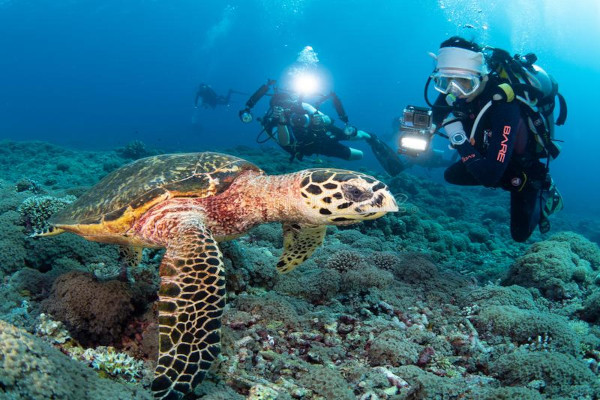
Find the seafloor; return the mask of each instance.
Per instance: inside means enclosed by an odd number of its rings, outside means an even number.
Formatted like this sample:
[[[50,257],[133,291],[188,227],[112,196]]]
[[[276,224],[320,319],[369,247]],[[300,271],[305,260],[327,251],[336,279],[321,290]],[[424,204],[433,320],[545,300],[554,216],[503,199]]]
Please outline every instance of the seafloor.
[[[405,173],[394,179],[381,177],[404,201],[400,212],[347,228],[330,228],[323,247],[294,272],[279,277],[274,268],[282,247],[281,228],[276,224],[260,226],[239,240],[223,244],[228,278],[228,302],[224,318],[222,355],[196,393],[206,399],[594,399],[599,398],[600,321],[600,228],[596,220],[579,221],[556,215],[550,235],[534,235],[530,244],[515,244],[508,235],[508,195],[498,190],[450,187]],[[93,243],[69,234],[39,239],[28,238],[30,230],[42,227],[50,214],[72,201],[107,173],[125,163],[151,153],[140,142],[107,152],[73,151],[42,142],[0,142],[0,279],[0,399],[151,399],[148,387],[157,350],[156,319],[154,309],[161,251],[145,250],[142,265],[123,274],[115,247]],[[252,161],[271,174],[313,166],[309,162],[288,164],[286,154],[270,149],[233,148],[226,151]]]

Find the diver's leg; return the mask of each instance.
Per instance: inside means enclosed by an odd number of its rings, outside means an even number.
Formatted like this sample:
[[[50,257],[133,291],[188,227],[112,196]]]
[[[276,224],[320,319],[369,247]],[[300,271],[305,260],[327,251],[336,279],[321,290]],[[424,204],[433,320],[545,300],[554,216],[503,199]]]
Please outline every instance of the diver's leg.
[[[327,140],[321,144],[322,148],[319,153],[327,156],[340,158],[346,160],[359,160],[363,158],[363,151],[349,147],[342,144],[334,140]]]
[[[540,221],[541,210],[540,207],[540,200],[541,190],[532,188],[526,188],[520,192],[515,191],[511,192],[511,223],[510,228],[513,239],[518,242],[524,242],[529,238]]]
[[[359,160],[363,158],[363,152],[360,150],[352,148],[349,148],[350,151],[349,160]]]
[[[444,172],[444,179],[449,183],[457,185],[468,186],[474,186],[481,185],[475,178],[466,168],[462,161],[459,161],[449,166]]]

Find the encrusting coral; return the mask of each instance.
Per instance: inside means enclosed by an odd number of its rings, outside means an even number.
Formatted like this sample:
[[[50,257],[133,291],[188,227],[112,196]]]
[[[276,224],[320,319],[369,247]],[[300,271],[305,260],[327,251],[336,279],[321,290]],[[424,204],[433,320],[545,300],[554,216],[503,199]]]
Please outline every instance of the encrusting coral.
[[[58,399],[70,400],[93,399],[120,400],[151,400],[152,396],[140,386],[127,385],[101,378],[92,369],[82,368],[80,364],[38,338],[5,322],[0,319],[0,383],[2,398],[39,400]]]

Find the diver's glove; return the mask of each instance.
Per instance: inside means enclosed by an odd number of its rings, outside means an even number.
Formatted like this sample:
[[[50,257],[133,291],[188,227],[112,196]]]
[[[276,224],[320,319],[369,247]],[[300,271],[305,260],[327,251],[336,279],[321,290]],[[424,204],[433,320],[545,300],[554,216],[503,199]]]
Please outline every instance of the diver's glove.
[[[453,148],[455,148],[463,144],[467,141],[467,138],[462,122],[451,115],[447,122],[443,126]]]

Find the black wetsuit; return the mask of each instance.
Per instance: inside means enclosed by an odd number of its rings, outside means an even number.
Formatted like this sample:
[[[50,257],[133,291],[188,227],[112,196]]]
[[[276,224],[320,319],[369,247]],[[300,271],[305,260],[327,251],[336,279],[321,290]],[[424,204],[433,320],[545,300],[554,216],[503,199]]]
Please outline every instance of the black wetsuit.
[[[202,98],[202,104],[205,108],[210,107],[214,109],[217,105],[228,105],[233,91],[229,90],[226,96],[218,95],[210,86],[205,84],[201,84],[198,89],[196,94],[195,101],[196,107],[199,99]]]
[[[535,141],[529,133],[517,100],[509,102],[503,99],[493,102],[478,124],[473,143],[468,141],[456,147],[461,159],[446,169],[444,176],[449,183],[460,185],[480,185],[508,190],[511,194],[511,235],[515,241],[522,242],[528,239],[540,221],[541,209],[541,191],[547,188],[549,175],[546,167],[535,155]],[[444,118],[451,112],[460,117],[466,133],[469,138],[475,120],[482,109],[492,98],[495,93],[504,93],[498,86],[499,82],[491,78],[487,83],[485,90],[471,102],[455,105],[453,111],[446,107],[445,95],[440,95],[435,103],[432,120],[439,126]]]
[[[300,103],[292,106],[288,104],[282,104],[286,115],[286,124],[289,134],[290,143],[286,145],[277,142],[284,150],[290,154],[292,160],[296,158],[301,161],[304,156],[316,154],[350,160],[351,155],[351,151],[350,147],[344,145],[338,141],[349,138],[344,133],[343,129],[337,127],[332,124],[327,125],[315,123],[316,119],[312,117],[309,111],[305,110]],[[271,117],[271,109],[261,121],[266,132],[273,138],[277,139],[277,130],[278,120]],[[272,107],[277,106],[277,104],[273,104]]]

